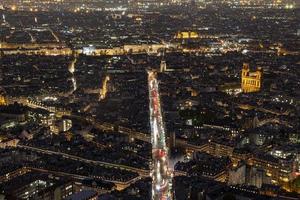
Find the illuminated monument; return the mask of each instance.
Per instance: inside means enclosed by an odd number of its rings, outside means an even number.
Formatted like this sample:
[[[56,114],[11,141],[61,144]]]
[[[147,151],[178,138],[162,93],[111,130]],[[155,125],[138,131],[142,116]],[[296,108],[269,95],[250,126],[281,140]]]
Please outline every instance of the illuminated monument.
[[[5,97],[1,95],[0,96],[0,105],[6,105],[7,104],[6,101]]]
[[[5,92],[3,90],[2,91],[0,87],[0,106],[7,105],[7,100],[5,96]]]
[[[175,36],[174,35],[174,39],[195,39],[199,38],[199,34],[197,32],[193,31],[180,31],[182,32],[177,32]]]
[[[256,70],[258,71],[252,72],[251,73],[250,68],[248,63],[244,63],[243,65],[242,72],[242,80],[241,84],[242,90],[245,94],[246,93],[256,92],[260,91],[261,87],[262,69],[260,67]]]

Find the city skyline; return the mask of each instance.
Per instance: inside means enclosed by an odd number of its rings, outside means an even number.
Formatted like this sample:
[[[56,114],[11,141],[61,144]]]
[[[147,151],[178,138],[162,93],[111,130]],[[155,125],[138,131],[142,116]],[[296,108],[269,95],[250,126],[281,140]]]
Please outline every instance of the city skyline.
[[[82,200],[86,199],[131,200],[278,200],[295,200],[300,198],[300,98],[299,87],[300,23],[298,2],[291,0],[238,0],[234,1],[196,0],[106,0],[2,0],[0,4],[0,199]]]

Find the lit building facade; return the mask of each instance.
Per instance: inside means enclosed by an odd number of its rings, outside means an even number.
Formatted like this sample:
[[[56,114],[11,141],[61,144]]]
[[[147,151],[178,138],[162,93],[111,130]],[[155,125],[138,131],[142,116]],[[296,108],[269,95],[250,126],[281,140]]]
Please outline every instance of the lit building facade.
[[[176,33],[176,34],[174,38],[177,39],[194,39],[199,38],[199,34],[197,32],[193,31],[183,31]]]
[[[295,177],[294,178],[295,167],[295,163],[293,158],[285,159],[276,159],[270,160],[258,157],[253,157],[253,158],[249,160],[249,164],[253,166],[264,170],[265,171],[267,176],[271,178],[271,183],[274,184],[279,184],[279,183],[292,181]]]
[[[0,96],[0,105],[6,105],[7,104],[6,101],[5,97],[1,95]]]
[[[245,184],[246,180],[246,165],[244,164],[239,166],[238,166],[230,170],[229,169],[228,176],[228,185],[241,185]]]
[[[262,71],[261,67],[256,70],[258,71],[252,72],[250,70],[249,64],[245,63],[243,64],[242,73],[242,81],[241,83],[242,91],[245,93],[257,92],[260,91],[261,87]]]

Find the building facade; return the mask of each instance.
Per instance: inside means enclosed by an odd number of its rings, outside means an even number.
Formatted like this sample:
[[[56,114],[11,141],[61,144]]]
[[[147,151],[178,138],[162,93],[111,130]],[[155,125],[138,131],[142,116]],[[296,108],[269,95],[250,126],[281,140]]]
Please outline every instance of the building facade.
[[[257,92],[260,91],[261,87],[262,71],[262,69],[260,68],[256,69],[258,70],[253,72],[251,71],[248,63],[244,63],[243,65],[242,72],[242,84],[241,82],[242,91],[245,93]]]

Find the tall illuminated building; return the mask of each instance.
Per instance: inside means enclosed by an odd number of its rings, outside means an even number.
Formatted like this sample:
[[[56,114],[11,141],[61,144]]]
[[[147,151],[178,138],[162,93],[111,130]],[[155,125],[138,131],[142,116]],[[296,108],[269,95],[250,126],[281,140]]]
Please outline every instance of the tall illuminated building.
[[[7,101],[5,95],[5,94],[2,90],[1,92],[1,87],[0,90],[0,106],[7,105]]]
[[[4,96],[0,95],[0,105],[6,105],[6,100]]]
[[[242,72],[242,78],[241,87],[243,92],[246,93],[256,92],[260,91],[261,87],[262,71],[262,70],[263,69],[259,68],[255,71],[250,71],[250,68],[248,63],[244,63],[243,65]]]

